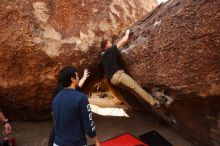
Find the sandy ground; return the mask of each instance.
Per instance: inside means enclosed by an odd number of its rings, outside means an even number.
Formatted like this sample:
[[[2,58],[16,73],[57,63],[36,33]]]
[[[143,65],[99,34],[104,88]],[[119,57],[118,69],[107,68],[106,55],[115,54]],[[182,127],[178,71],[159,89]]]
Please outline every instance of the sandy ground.
[[[170,127],[164,123],[159,122],[158,120],[150,116],[145,113],[136,112],[132,111],[127,113],[130,117],[123,117],[101,116],[93,113],[94,120],[97,128],[97,133],[101,141],[104,141],[113,137],[115,137],[124,133],[129,133],[137,137],[140,135],[155,129],[159,133],[171,143],[175,146],[193,146]],[[47,144],[49,134],[52,127],[52,121],[43,121],[41,122],[12,122],[13,131],[10,137],[15,137],[17,146],[46,146]],[[120,103],[114,100],[106,98],[106,99],[102,99],[94,98],[95,99],[90,99],[90,103],[94,103],[98,104],[102,103],[104,107],[114,106],[118,107]],[[93,142],[88,138],[88,144],[93,144]],[[112,102],[117,103],[116,105],[112,105]],[[108,105],[106,100],[110,103]],[[2,137],[1,133],[0,137]],[[123,105],[120,106],[123,107]]]

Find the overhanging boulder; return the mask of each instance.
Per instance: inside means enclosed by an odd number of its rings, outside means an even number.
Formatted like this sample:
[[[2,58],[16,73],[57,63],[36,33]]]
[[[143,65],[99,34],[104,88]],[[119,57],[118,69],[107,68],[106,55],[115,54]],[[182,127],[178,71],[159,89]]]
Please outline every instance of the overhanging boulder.
[[[193,141],[195,145],[219,145],[219,136],[220,127],[219,123],[220,119],[219,115],[220,111],[220,35],[220,27],[219,23],[220,17],[220,1],[216,0],[209,1],[205,0],[171,0],[166,3],[158,6],[153,12],[145,16],[131,27],[132,33],[128,45],[121,49],[121,55],[126,72],[132,76],[138,83],[150,90],[154,88],[175,100],[169,107],[160,109],[153,109],[155,113],[167,121],[171,126],[175,128],[183,135]],[[132,104],[138,105],[135,98],[132,99],[125,96],[123,97]],[[141,101],[142,108],[149,108]],[[123,95],[125,94],[123,90],[119,88],[119,92]]]
[[[14,118],[23,119],[42,119],[47,118],[50,114],[50,102],[54,91],[56,80],[55,74],[65,65],[74,65],[78,70],[80,74],[84,68],[94,69],[97,62],[97,57],[100,51],[99,44],[102,38],[107,38],[119,34],[123,31],[131,24],[137,20],[147,12],[151,11],[157,4],[156,0],[143,0],[139,1],[133,0],[106,0],[98,1],[64,0],[60,1],[56,0],[41,1],[31,0],[21,0],[17,1],[2,1],[0,5],[0,58],[0,106]]]

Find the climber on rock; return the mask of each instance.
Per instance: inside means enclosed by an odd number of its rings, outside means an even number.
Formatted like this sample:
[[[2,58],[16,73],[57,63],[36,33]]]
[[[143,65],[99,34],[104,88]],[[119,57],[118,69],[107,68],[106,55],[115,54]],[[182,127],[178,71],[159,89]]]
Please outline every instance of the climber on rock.
[[[149,104],[158,108],[160,108],[162,104],[164,104],[167,100],[167,98],[163,96],[158,99],[154,98],[148,93],[139,85],[138,85],[136,81],[132,79],[129,75],[127,75],[121,67],[120,64],[119,58],[118,48],[122,47],[127,41],[129,37],[130,31],[129,29],[128,29],[123,37],[119,42],[114,45],[111,44],[113,43],[109,40],[103,40],[101,43],[101,50],[102,48],[101,57],[102,63],[105,73],[107,79],[111,81],[112,84],[117,85],[122,85],[127,87],[133,91],[137,94],[144,100],[149,103]]]

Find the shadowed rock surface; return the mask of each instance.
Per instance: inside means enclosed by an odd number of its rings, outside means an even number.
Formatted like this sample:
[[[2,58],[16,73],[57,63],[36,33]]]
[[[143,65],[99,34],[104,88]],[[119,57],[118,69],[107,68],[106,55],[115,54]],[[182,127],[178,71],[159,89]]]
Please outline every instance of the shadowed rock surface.
[[[128,45],[124,47],[121,51],[125,69],[138,83],[149,90],[154,88],[157,90],[174,99],[174,101],[169,107],[160,109],[153,109],[157,115],[167,121],[171,126],[175,128],[183,135],[187,137],[197,145],[220,145],[219,138],[219,123],[220,119],[219,115],[220,111],[220,39],[220,1],[216,0],[209,1],[205,0],[172,0],[159,6],[151,13],[145,16],[131,27],[133,33],[129,41]],[[139,107],[141,106],[148,110],[150,109],[141,100],[138,104],[136,98],[131,98],[125,89],[118,88],[120,94],[124,95],[125,99],[133,106]]]
[[[55,75],[64,65],[73,65],[78,68],[80,74],[85,67],[90,68],[92,72],[97,62],[97,57],[100,51],[99,47],[100,39],[118,35],[147,12],[151,11],[157,4],[156,0],[147,1],[143,0],[138,1],[134,0],[69,0],[46,0],[42,1],[30,0],[20,0],[18,1],[2,1],[0,5],[0,69],[0,106],[15,118],[28,120],[29,119],[43,119],[50,116],[50,102],[54,91],[56,79]]]

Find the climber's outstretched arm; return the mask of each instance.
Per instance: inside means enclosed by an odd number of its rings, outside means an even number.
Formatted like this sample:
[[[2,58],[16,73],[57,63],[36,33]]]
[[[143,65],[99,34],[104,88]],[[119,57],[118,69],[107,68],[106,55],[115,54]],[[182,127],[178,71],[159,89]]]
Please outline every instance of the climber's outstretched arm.
[[[117,44],[117,48],[119,48],[123,46],[128,40],[130,32],[130,30],[128,29],[123,37]]]

